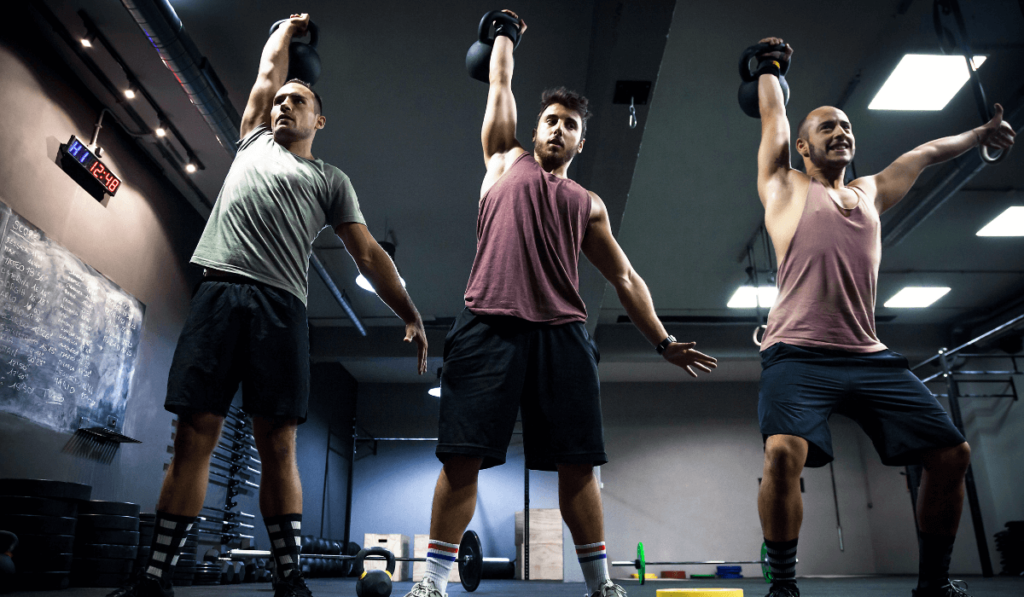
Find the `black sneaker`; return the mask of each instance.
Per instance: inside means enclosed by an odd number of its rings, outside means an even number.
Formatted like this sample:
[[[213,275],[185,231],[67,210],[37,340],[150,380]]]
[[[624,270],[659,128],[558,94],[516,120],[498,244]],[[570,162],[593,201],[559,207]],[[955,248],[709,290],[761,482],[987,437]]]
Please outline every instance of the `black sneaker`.
[[[970,597],[966,590],[968,587],[966,582],[959,580],[947,580],[946,584],[938,587],[927,589],[915,589],[911,592],[913,597]]]
[[[107,597],[173,597],[174,593],[172,585],[166,585],[159,580],[146,574],[136,574],[127,584],[116,590],[108,594]]]
[[[312,593],[305,583],[303,578],[300,573],[296,573],[274,584],[275,592],[274,597],[312,597]]]
[[[800,597],[800,592],[795,582],[777,582],[772,584],[769,592],[765,597]]]

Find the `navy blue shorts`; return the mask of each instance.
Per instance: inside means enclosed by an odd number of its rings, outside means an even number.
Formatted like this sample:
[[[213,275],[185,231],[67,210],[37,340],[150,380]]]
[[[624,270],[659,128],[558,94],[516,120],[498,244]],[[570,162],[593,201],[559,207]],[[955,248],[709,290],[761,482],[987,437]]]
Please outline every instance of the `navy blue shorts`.
[[[175,350],[168,379],[168,392],[164,408],[179,415],[190,412],[208,412],[225,416],[240,383],[242,387],[243,408],[247,413],[276,420],[297,419],[300,424],[306,420],[310,385],[309,338],[305,307],[300,299],[288,291],[253,281],[245,281],[239,276],[229,281],[206,279],[199,285],[192,299],[189,312]]]
[[[834,460],[828,419],[833,412],[845,415],[856,421],[869,436],[884,464],[892,466],[919,464],[923,453],[932,449],[955,446],[966,441],[946,412],[925,385],[910,371],[906,358],[890,350],[864,354],[795,346],[779,342],[761,352],[762,368],[758,408],[760,427],[764,439],[778,434],[798,436],[809,442],[806,467],[820,467]]]
[[[456,319],[445,340],[437,456],[443,462],[453,454],[483,458],[482,469],[504,464],[519,410],[522,414],[523,441],[527,468],[535,470],[555,471],[558,464],[606,464],[598,371],[599,353],[582,322],[553,325],[536,323],[513,317],[477,315],[465,308]]]

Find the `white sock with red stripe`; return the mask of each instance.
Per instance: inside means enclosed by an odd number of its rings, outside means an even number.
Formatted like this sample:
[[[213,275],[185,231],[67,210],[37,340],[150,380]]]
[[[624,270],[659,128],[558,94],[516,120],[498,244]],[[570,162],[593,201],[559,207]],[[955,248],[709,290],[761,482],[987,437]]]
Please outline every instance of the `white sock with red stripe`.
[[[430,539],[426,559],[426,566],[424,580],[430,580],[441,593],[445,594],[451,569],[457,560],[458,552],[458,545]]]
[[[593,595],[606,582],[610,580],[607,561],[605,542],[574,546],[585,578],[589,595]]]

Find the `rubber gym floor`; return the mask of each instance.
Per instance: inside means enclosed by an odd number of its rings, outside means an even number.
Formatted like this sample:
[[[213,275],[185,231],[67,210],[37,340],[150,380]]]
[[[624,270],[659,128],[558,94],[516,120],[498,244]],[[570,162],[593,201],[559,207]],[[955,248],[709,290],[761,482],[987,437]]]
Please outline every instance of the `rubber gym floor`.
[[[871,576],[865,577],[822,578],[803,578],[799,580],[802,596],[807,597],[910,596],[916,580],[911,576]],[[544,581],[484,580],[473,594],[467,593],[455,582],[447,588],[449,596],[464,595],[526,597],[542,596],[561,597],[581,597],[585,592],[584,584]],[[726,587],[743,589],[745,597],[762,597],[767,591],[767,585],[760,579],[720,580],[650,581],[641,587],[636,581],[616,581],[626,589],[630,597],[656,597],[657,589],[693,587]],[[968,593],[974,597],[1019,597],[1024,594],[1024,578],[1004,577],[964,577],[969,586]],[[177,597],[241,597],[245,595],[260,595],[272,597],[274,589],[268,584],[238,584],[240,585],[179,587],[174,590]],[[307,584],[315,597],[355,597],[355,579],[309,579]],[[7,595],[19,597],[104,597],[111,589],[89,588],[72,588],[61,591],[44,591],[12,593]],[[411,588],[412,582],[397,582],[391,597],[403,597]]]

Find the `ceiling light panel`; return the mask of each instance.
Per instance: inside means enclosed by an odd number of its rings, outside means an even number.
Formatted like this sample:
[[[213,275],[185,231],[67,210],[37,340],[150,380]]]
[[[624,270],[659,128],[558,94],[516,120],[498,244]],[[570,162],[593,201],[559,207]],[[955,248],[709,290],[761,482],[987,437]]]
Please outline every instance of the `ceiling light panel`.
[[[970,77],[966,62],[962,56],[906,54],[869,105],[869,109],[878,110],[909,110],[934,111],[943,109]],[[986,55],[973,57],[974,68],[978,69],[986,61]]]
[[[977,236],[999,237],[1016,236],[1024,236],[1024,206],[1011,206],[977,232]]]
[[[905,287],[883,304],[888,308],[924,308],[930,306],[943,296],[947,294],[951,289],[950,287]]]
[[[742,309],[753,309],[759,306],[762,308],[771,308],[775,301],[779,290],[774,286],[763,286],[756,288],[752,286],[740,286],[732,296],[727,304],[727,308]]]

